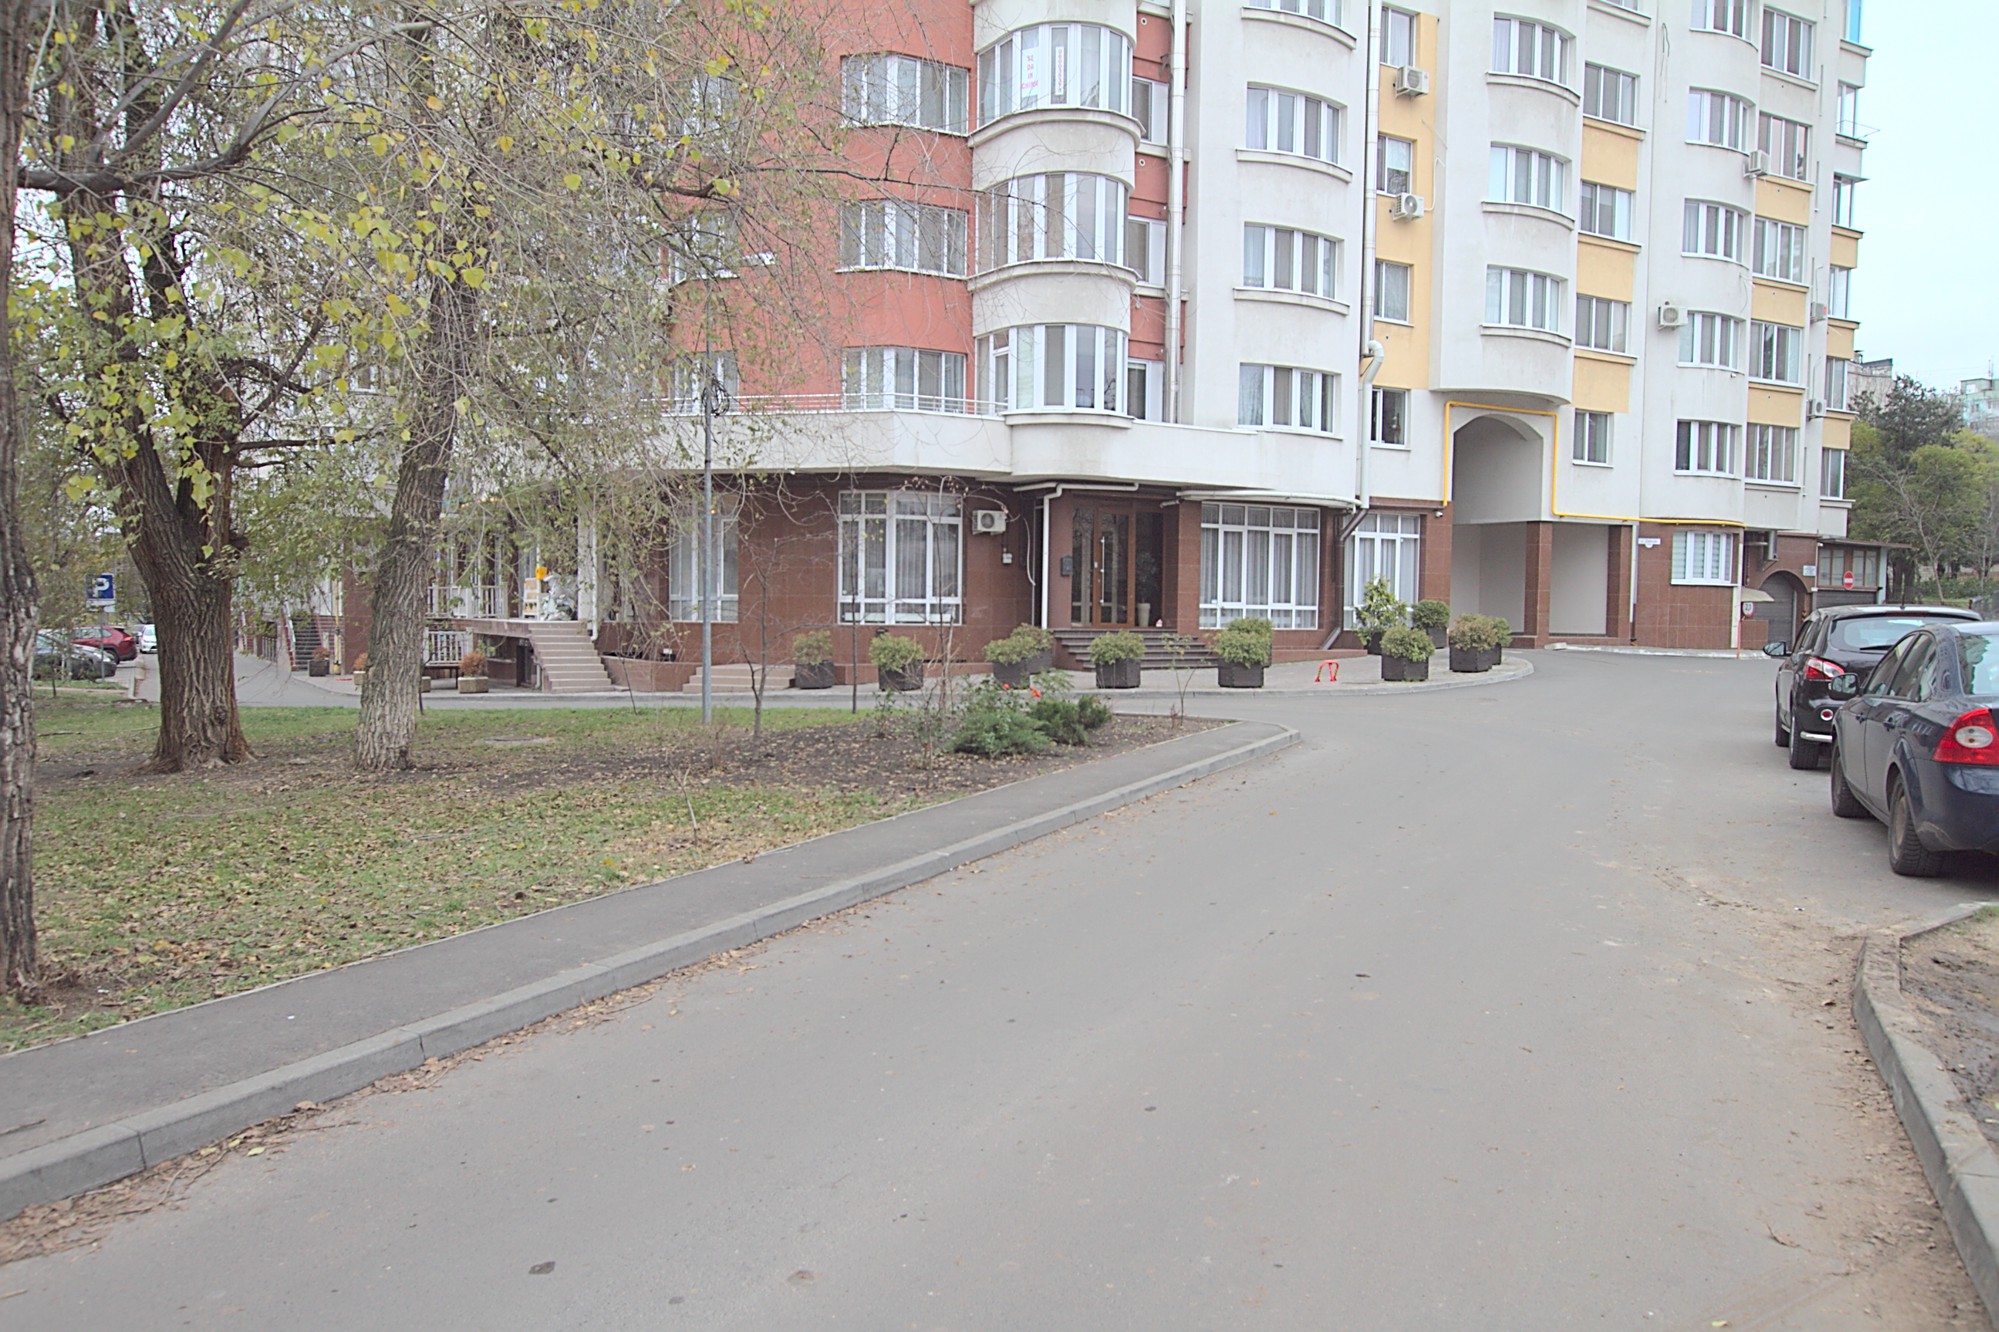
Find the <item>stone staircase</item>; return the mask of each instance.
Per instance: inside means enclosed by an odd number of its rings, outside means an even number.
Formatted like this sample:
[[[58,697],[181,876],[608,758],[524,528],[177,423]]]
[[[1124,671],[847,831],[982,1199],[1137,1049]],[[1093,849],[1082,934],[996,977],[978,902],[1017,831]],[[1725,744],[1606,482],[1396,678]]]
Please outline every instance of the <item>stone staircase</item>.
[[[749,694],[755,691],[751,665],[743,663],[718,664],[713,668],[711,692]],[[790,689],[795,670],[790,663],[770,665],[766,671],[765,689],[768,693]],[[701,678],[698,670],[682,689],[683,694],[698,695],[701,691]]]
[[[547,692],[563,693],[609,692],[615,688],[583,623],[576,621],[527,621],[525,625],[540,673],[542,689]]]
[[[1205,641],[1193,635],[1179,636],[1185,647],[1178,655],[1168,646],[1177,636],[1172,630],[1150,629],[1134,630],[1145,640],[1146,652],[1141,664],[1142,670],[1171,670],[1176,664],[1188,668],[1214,668],[1217,660]],[[1069,628],[1052,630],[1058,645],[1057,664],[1080,670],[1089,670],[1088,644],[1107,630]]]

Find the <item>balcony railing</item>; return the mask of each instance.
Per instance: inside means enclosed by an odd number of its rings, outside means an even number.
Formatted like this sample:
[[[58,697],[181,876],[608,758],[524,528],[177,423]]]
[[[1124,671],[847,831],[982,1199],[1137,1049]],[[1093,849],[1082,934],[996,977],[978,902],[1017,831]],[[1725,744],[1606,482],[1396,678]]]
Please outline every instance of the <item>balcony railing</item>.
[[[432,585],[428,590],[428,614],[434,618],[465,618],[496,619],[507,618],[508,607],[507,588],[502,585],[478,585],[466,586]]]
[[[729,413],[826,414],[894,411],[944,415],[996,417],[1002,412],[999,403],[958,396],[916,393],[888,392],[778,395],[742,395],[729,399]],[[656,400],[663,415],[694,418],[700,416],[700,401],[693,397],[669,397]]]
[[[429,629],[425,634],[424,663],[425,667],[440,666],[456,666],[472,645],[472,636],[469,631]]]

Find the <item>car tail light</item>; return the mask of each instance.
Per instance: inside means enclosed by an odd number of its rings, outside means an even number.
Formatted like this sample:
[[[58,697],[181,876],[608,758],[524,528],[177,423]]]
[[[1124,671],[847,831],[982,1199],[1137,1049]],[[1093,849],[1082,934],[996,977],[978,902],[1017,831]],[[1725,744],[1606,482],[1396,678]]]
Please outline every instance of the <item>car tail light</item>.
[[[1809,680],[1828,680],[1847,675],[1846,669],[1835,663],[1818,657],[1808,657],[1805,664],[1804,679]]]
[[[1939,742],[1933,755],[1935,761],[1945,763],[1999,766],[1999,722],[1990,709],[1980,708],[1963,714],[1950,724]]]

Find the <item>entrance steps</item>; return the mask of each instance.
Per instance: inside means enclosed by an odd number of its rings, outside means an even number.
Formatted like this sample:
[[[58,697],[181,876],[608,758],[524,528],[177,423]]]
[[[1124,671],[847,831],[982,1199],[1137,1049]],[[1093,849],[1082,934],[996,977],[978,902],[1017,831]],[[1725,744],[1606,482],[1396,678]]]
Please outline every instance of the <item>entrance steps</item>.
[[[1193,635],[1181,635],[1165,629],[1148,628],[1132,630],[1145,639],[1146,651],[1141,663],[1142,670],[1170,670],[1177,666],[1190,669],[1213,668],[1218,661],[1205,640]],[[1058,663],[1079,670],[1090,670],[1088,651],[1090,642],[1102,634],[1114,630],[1069,628],[1052,630],[1058,646]]]
[[[715,664],[711,677],[711,692],[749,694],[754,692],[753,667],[748,663]],[[794,673],[794,667],[787,663],[771,665],[764,669],[765,679],[764,687],[768,691],[781,691],[790,689]],[[698,695],[701,691],[701,678],[698,670],[682,689],[683,694]]]
[[[532,646],[544,691],[556,693],[608,692],[615,688],[584,625],[578,621],[536,621],[521,621]]]

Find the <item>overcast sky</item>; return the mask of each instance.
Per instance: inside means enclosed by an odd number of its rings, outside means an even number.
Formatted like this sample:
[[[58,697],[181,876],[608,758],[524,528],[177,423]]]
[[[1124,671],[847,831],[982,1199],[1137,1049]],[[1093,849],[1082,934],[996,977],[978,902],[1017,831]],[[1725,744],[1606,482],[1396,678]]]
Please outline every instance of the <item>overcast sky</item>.
[[[1999,357],[1999,5],[1991,0],[1867,0],[1863,36],[1874,51],[1860,103],[1859,121],[1875,128],[1863,163],[1867,178],[1856,199],[1856,221],[1865,233],[1853,286],[1858,348],[1871,358],[1893,356],[1897,370],[1937,387],[1954,387],[1962,377],[1987,374],[1988,362]]]

